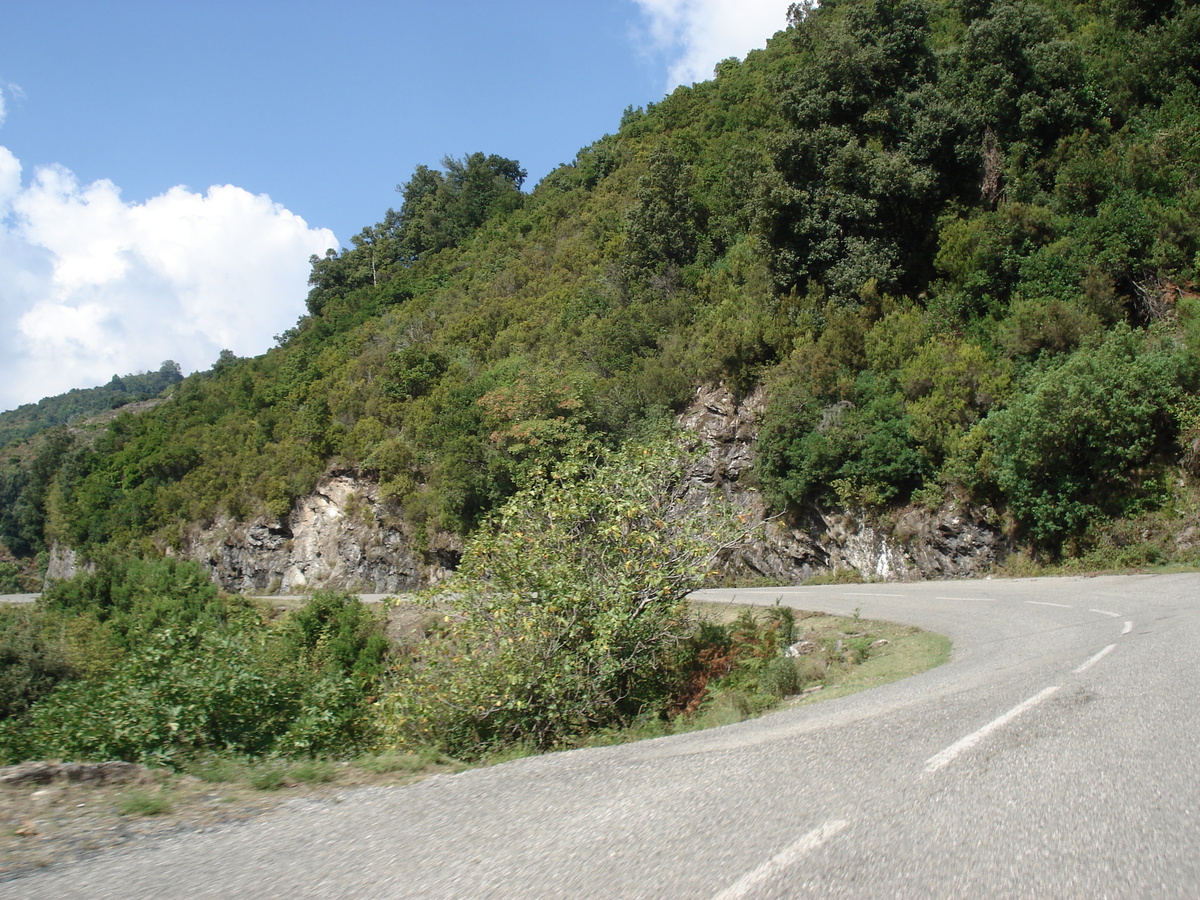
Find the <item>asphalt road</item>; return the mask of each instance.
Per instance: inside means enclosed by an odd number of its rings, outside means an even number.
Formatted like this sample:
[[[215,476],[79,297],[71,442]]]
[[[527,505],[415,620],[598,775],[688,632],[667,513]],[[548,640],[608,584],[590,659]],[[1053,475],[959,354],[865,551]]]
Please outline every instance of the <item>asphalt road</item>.
[[[36,601],[38,594],[27,593],[25,594],[0,594],[0,603],[21,604],[32,603]]]
[[[649,898],[916,897],[1200,897],[1200,574],[1066,579],[1004,580],[703,592],[703,596],[790,605],[913,623],[949,635],[955,643],[953,662],[901,683],[711,731],[623,746],[558,754],[435,778],[408,787],[347,792],[340,802],[303,802],[247,824],[161,838],[0,885],[0,894],[12,898],[321,897],[390,898],[644,897]]]

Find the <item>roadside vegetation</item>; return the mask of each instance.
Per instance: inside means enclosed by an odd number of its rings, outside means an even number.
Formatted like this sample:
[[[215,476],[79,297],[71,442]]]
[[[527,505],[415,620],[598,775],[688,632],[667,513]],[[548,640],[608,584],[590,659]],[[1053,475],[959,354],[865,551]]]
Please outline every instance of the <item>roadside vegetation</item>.
[[[31,760],[128,761],[143,766],[128,783],[87,787],[59,778],[48,786],[0,784],[0,873],[106,847],[147,829],[202,825],[251,815],[275,797],[323,796],[352,785],[391,784],[547,751],[615,743],[730,724],[777,707],[908,676],[945,661],[946,641],[913,628],[771,608],[698,607],[685,602],[724,549],[747,537],[744,524],[717,496],[679,487],[691,452],[680,439],[664,436],[636,448],[562,461],[533,478],[479,530],[454,578],[416,603],[368,607],[350,595],[321,591],[291,609],[219,593],[195,562],[106,556],[91,572],[57,584],[33,605],[0,607],[0,766]],[[131,828],[115,822],[129,819],[158,823]]]
[[[855,621],[799,624],[792,609],[742,610],[733,620],[700,613],[685,597],[702,584],[723,552],[748,537],[746,527],[717,494],[679,487],[691,453],[681,439],[665,436],[636,448],[560,462],[532,480],[476,533],[455,576],[424,598],[424,620],[389,641],[385,616],[348,595],[322,591],[286,614],[216,590],[195,562],[109,557],[87,574],[54,585],[35,605],[0,609],[0,764],[33,759],[122,760],[208,777],[245,777],[264,790],[292,781],[333,780],[332,760],[360,759],[364,768],[409,770],[444,760],[475,762],[519,752],[554,750],[654,731],[665,733],[753,716],[805,690],[838,680],[901,637]],[[936,653],[916,668],[941,662]]]

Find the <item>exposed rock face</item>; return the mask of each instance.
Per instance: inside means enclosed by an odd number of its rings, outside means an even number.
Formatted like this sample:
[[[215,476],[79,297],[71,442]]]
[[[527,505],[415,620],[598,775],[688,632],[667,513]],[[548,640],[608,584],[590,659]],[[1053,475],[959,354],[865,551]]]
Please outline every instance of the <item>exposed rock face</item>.
[[[46,576],[47,583],[72,577],[79,571],[79,567],[77,553],[73,548],[55,543],[50,548]]]
[[[854,570],[865,577],[894,580],[972,576],[986,571],[1008,551],[1007,542],[983,511],[950,502],[934,512],[915,506],[878,517],[862,511],[813,509],[801,516],[768,516],[766,505],[746,477],[755,460],[754,445],[766,396],[761,389],[741,399],[723,386],[702,388],[680,424],[697,435],[707,449],[688,477],[696,502],[702,502],[708,488],[717,487],[751,523],[762,523],[761,539],[732,553],[725,566],[729,573],[791,581],[840,570]],[[441,580],[459,562],[461,538],[439,535],[433,553],[416,551],[413,540],[379,500],[377,483],[353,471],[334,471],[322,478],[313,493],[298,502],[285,521],[221,521],[192,534],[181,554],[205,564],[217,584],[230,591],[292,593],[327,587],[375,594],[407,591]],[[51,552],[47,580],[71,577],[79,567],[74,549],[55,546]]]
[[[440,579],[457,560],[458,547],[448,541],[444,558],[428,559],[413,549],[410,537],[390,520],[378,497],[378,484],[353,472],[334,472],[323,477],[312,494],[299,501],[285,522],[254,521],[247,523],[223,521],[194,535],[185,553],[210,568],[214,580],[227,590],[245,592],[279,591],[290,594],[320,588],[346,589],[367,593],[391,593],[410,590]]]
[[[831,511],[814,508],[802,517],[768,517],[765,503],[744,477],[755,461],[754,443],[765,398],[761,389],[739,400],[725,386],[702,388],[680,421],[683,427],[696,433],[709,448],[689,477],[698,486],[717,486],[751,522],[763,522],[763,539],[735,552],[727,562],[728,572],[791,581],[839,570],[853,570],[865,577],[892,580],[945,577],[965,577],[984,573],[1009,550],[1003,534],[988,521],[986,512],[951,502],[932,512],[922,507],[910,507],[881,518],[856,510]]]
[[[227,591],[253,593],[298,593],[323,588],[369,593],[395,593],[409,591],[440,580],[458,563],[462,542],[454,535],[437,535],[434,552],[427,554],[414,549],[414,541],[378,500],[378,483],[353,471],[336,471],[323,476],[312,493],[297,502],[286,521],[255,520],[243,522],[225,519],[193,532],[179,555],[196,560],[208,569],[213,580]],[[46,581],[72,577],[82,567],[72,548],[55,545],[51,551]]]

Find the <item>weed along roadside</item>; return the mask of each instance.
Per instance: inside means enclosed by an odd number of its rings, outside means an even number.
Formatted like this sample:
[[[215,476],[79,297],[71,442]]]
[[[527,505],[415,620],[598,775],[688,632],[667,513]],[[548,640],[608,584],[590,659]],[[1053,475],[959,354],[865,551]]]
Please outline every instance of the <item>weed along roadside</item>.
[[[702,707],[716,721],[706,721],[698,727],[733,722],[787,705],[816,702],[840,697],[914,675],[947,662],[952,648],[947,638],[907,625],[864,619],[859,615],[841,617],[779,605],[764,608],[704,602],[695,604],[705,619],[723,624],[732,638],[728,673],[712,679]]]
[[[238,754],[217,750],[194,753],[173,763],[128,767],[120,778],[75,780],[62,773],[23,779],[15,773],[30,766],[9,766],[0,777],[0,876],[61,863],[147,835],[205,828],[266,814],[298,799],[337,800],[356,787],[401,786],[432,774],[457,772],[474,765],[493,765],[538,751],[526,742],[497,746],[468,760],[453,758],[429,746],[391,750],[380,744],[355,753],[296,756]],[[791,705],[818,702],[895,680],[940,664],[948,657],[949,642],[939,636],[897,624],[775,607],[749,607],[732,604],[693,603],[696,641],[687,651],[693,661],[691,673],[663,712],[638,717],[622,725],[597,729],[549,749],[558,750],[613,744],[727,725]],[[393,651],[416,639],[440,619],[436,609],[407,603],[388,609],[388,638]]]
[[[733,509],[714,493],[691,505],[674,493],[695,452],[676,435],[665,434],[641,444],[587,454],[538,473],[474,533],[452,578],[415,601],[367,605],[351,594],[319,590],[301,603],[277,604],[221,593],[193,561],[98,557],[94,570],[54,584],[32,605],[0,609],[0,651],[14,662],[0,686],[0,764],[59,759],[87,764],[116,759],[140,767],[140,782],[74,804],[95,817],[89,824],[73,813],[60,785],[12,784],[4,852],[23,853],[110,843],[131,831],[127,822],[193,824],[268,806],[263,795],[328,796],[355,784],[388,783],[529,754],[636,740],[734,723],[798,698],[852,691],[944,660],[945,645],[922,642],[914,629],[800,612],[781,605],[763,609],[696,605],[688,596],[712,575],[719,554],[747,539],[749,530]]]

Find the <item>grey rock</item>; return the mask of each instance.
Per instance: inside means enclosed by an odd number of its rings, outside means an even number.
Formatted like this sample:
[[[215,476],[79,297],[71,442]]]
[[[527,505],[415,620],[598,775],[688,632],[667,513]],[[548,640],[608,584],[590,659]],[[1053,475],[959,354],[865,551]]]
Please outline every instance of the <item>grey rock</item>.
[[[441,580],[458,563],[462,542],[455,535],[435,535],[430,552],[419,552],[404,523],[380,500],[378,482],[352,470],[334,470],[322,477],[313,492],[297,501],[287,518],[278,522],[261,518],[243,522],[224,517],[204,526],[192,526],[181,549],[165,552],[201,562],[217,585],[231,592],[266,593],[302,593],[321,588],[378,594],[406,592]],[[83,568],[74,549],[57,545],[51,549],[47,581],[71,577]]]
[[[148,776],[148,772],[140,766],[125,761],[108,761],[96,763],[74,763],[30,762],[0,768],[0,784],[14,786],[32,784],[49,784],[58,779],[64,779],[73,783],[96,784],[111,784],[142,780]]]
[[[810,655],[818,651],[819,645],[816,641],[808,640],[803,640],[795,643],[790,646],[785,653],[785,656],[789,658],[796,658],[803,655]]]
[[[760,527],[754,538],[727,554],[723,562],[726,574],[794,583],[819,574],[852,571],[867,579],[900,581],[930,578],[970,577],[986,573],[1010,551],[1008,540],[994,524],[992,512],[949,500],[934,511],[915,505],[881,515],[866,510],[813,508],[802,514],[770,516],[765,503],[745,477],[754,465],[758,422],[766,402],[763,388],[741,398],[724,385],[701,387],[690,407],[680,417],[681,426],[697,435],[706,450],[689,475],[690,502],[701,502],[706,490],[718,488],[747,521]]]
[[[445,577],[447,566],[416,551],[410,536],[379,499],[377,482],[354,471],[333,471],[323,476],[312,493],[297,502],[285,522],[223,520],[192,534],[183,555],[200,560],[210,569],[213,579],[228,591],[300,593],[321,587],[370,593],[394,593],[412,590]],[[446,541],[449,551],[459,549],[453,541]]]
[[[914,506],[880,515],[866,510],[813,508],[799,514],[772,515],[747,476],[755,464],[758,423],[766,403],[762,387],[743,397],[720,385],[702,387],[678,421],[696,435],[704,451],[684,480],[684,501],[701,507],[715,487],[733,505],[750,529],[747,541],[726,553],[720,564],[727,575],[794,583],[821,574],[849,571],[871,580],[910,580],[983,575],[1010,550],[989,511],[950,501],[934,511]],[[238,592],[304,592],[319,588],[383,594],[405,592],[442,580],[456,565],[463,549],[460,535],[437,534],[420,550],[409,526],[380,499],[378,482],[356,470],[340,469],[328,471],[310,495],[298,500],[284,521],[225,519],[192,527],[177,555],[200,561],[223,589]],[[68,578],[83,567],[73,548],[52,546],[46,580]]]

